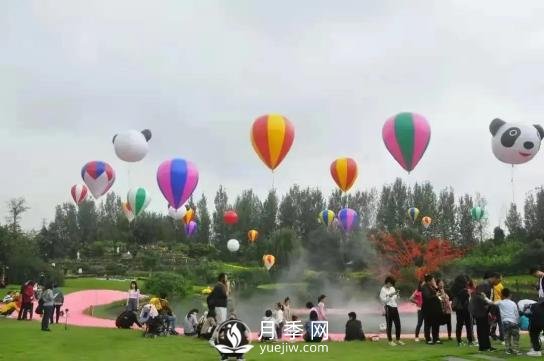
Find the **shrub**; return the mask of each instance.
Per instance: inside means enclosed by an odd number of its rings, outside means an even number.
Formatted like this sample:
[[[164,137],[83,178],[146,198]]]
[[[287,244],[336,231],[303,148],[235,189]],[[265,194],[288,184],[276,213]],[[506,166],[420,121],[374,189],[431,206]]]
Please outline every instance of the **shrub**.
[[[145,293],[158,296],[164,293],[167,297],[171,297],[175,296],[182,297],[186,296],[192,290],[192,285],[183,277],[177,274],[169,272],[159,272],[152,275],[146,282],[144,288]]]

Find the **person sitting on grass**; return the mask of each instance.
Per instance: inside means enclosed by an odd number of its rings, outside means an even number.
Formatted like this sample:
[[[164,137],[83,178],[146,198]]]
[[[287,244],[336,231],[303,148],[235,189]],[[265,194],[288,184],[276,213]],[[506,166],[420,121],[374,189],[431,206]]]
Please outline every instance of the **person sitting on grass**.
[[[198,309],[193,309],[188,312],[188,313],[184,319],[184,335],[189,336],[193,336],[197,334],[198,318]]]
[[[176,317],[169,305],[169,303],[166,297],[166,293],[161,293],[160,296],[160,307],[159,314],[167,320],[167,328],[170,334],[174,335],[178,335],[178,333],[175,329]]]
[[[262,319],[261,324],[261,330],[263,329],[263,325],[266,325],[266,335],[261,334],[259,335],[261,343],[262,342],[278,339],[277,338],[277,324],[276,320],[273,316],[272,310],[269,309],[265,311],[265,315]],[[271,325],[275,325],[270,330],[267,327]]]
[[[317,312],[312,310],[310,313],[309,317],[309,321],[307,321],[304,325],[304,333],[303,337],[306,342],[321,342],[323,337],[321,336],[323,335],[313,335],[312,332],[314,327],[312,325],[313,322],[318,322],[319,320]]]
[[[343,339],[346,341],[365,341],[366,339],[365,335],[362,328],[362,324],[360,320],[357,320],[356,312],[349,312],[348,315],[349,319],[346,324],[345,338]]]
[[[216,310],[212,309],[208,312],[207,316],[202,325],[199,337],[208,340],[210,340],[214,332],[217,325],[215,317],[215,311]]]

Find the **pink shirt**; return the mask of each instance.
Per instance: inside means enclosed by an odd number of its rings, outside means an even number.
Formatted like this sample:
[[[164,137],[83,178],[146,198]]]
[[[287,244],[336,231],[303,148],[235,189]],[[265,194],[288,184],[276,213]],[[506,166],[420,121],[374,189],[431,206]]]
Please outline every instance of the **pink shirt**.
[[[326,313],[326,308],[324,303],[323,302],[319,302],[317,308],[318,318],[320,321],[324,321],[327,320]]]
[[[420,307],[421,309],[423,300],[422,296],[422,292],[417,290],[415,290],[411,298],[419,309]]]

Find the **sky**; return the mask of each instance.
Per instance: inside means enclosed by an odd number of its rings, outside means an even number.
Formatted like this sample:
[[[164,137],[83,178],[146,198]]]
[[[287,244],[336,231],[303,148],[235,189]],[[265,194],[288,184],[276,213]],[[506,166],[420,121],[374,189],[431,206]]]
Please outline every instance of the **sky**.
[[[255,117],[278,112],[291,119],[296,129],[294,145],[275,175],[275,187],[282,194],[293,184],[322,188],[327,194],[335,187],[329,173],[330,162],[339,156],[351,156],[359,163],[359,177],[354,188],[365,190],[402,178],[410,182],[430,181],[438,189],[451,185],[458,193],[481,194],[487,198],[491,226],[501,222],[512,198],[511,167],[496,160],[492,152],[488,125],[495,116],[513,122],[544,124],[544,23],[544,6],[541,1],[409,1],[231,0],[227,1],[43,0],[0,0],[0,160],[3,166],[0,193],[0,215],[7,215],[6,201],[14,197],[25,197],[30,208],[21,221],[26,230],[39,228],[44,220],[52,220],[55,204],[70,201],[69,187],[81,182],[80,169],[89,160],[109,161],[118,174],[112,191],[124,195],[130,186],[143,186],[151,192],[150,210],[165,212],[166,203],[157,186],[155,176],[158,165],[167,158],[182,157],[197,163],[201,179],[194,195],[207,194],[210,206],[219,184],[225,186],[231,198],[250,187],[263,197],[271,187],[271,174],[252,149],[248,132]],[[419,165],[409,176],[391,157],[382,142],[381,131],[385,119],[401,111],[414,111],[426,116],[432,127],[431,143]],[[115,156],[111,140],[121,130],[148,128],[154,133],[146,159],[129,165]],[[520,207],[527,192],[542,184],[542,151],[529,163],[515,167],[515,199]]]

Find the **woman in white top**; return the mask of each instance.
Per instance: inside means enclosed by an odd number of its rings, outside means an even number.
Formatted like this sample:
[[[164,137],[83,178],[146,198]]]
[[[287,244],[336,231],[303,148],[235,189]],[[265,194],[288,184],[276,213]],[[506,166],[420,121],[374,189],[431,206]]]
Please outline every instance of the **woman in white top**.
[[[132,281],[130,285],[130,288],[128,292],[128,295],[126,307],[128,311],[132,311],[136,312],[138,310],[139,306],[140,291],[139,290],[136,281]]]
[[[386,321],[387,329],[387,335],[389,342],[390,346],[403,345],[405,344],[400,340],[401,328],[400,317],[399,315],[397,301],[399,293],[395,288],[395,279],[389,276],[385,280],[384,285],[381,289],[380,294],[380,299],[384,306]],[[394,322],[396,334],[396,342],[393,342],[392,337],[392,326]]]
[[[318,317],[319,321],[326,321],[327,319],[326,309],[325,302],[326,296],[324,295],[320,295],[318,299],[318,303],[317,308]]]
[[[288,297],[286,297],[283,304],[284,310],[284,319],[287,321],[292,321],[292,315],[290,305],[290,298]]]

